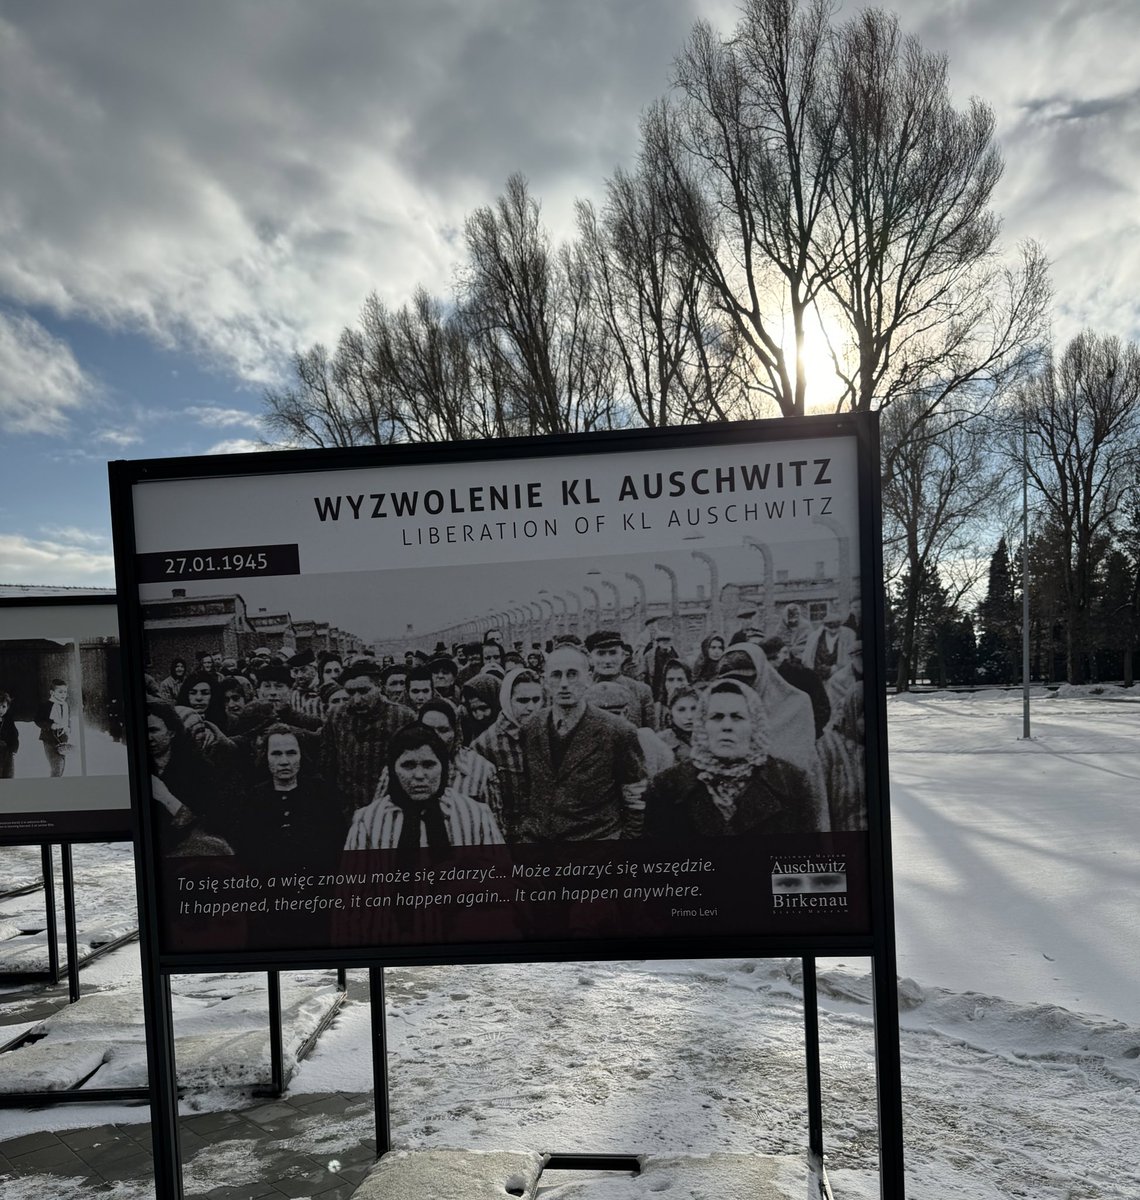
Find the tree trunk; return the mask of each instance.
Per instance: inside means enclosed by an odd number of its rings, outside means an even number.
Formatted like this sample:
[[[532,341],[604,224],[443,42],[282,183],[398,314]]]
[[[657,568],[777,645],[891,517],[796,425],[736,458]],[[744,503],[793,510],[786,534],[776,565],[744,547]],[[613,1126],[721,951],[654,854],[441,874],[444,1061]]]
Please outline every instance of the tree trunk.
[[[913,582],[914,574],[912,570],[908,585],[908,593],[906,599],[906,606],[900,642],[900,650],[896,681],[896,690],[901,693],[909,691],[910,682],[914,669],[913,664],[918,602],[918,588]]]

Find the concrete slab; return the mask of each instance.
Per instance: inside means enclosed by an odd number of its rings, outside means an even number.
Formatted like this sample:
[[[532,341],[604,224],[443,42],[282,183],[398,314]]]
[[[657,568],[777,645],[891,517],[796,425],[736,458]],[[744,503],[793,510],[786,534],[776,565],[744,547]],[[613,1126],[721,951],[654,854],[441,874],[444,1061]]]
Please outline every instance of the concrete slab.
[[[797,1156],[770,1156],[715,1153],[705,1156],[674,1156],[646,1155],[641,1160],[641,1172],[637,1177],[611,1172],[546,1171],[542,1176],[537,1194],[538,1200],[607,1200],[612,1197],[622,1200],[656,1200],[666,1192],[670,1200],[801,1200],[808,1193],[809,1171],[805,1158]]]
[[[0,962],[0,974],[25,975],[46,973],[49,969],[50,961],[47,938],[44,932],[30,934],[26,933],[5,940],[0,946],[3,952]],[[60,961],[62,965],[66,958],[66,947],[60,935]]]
[[[96,1070],[104,1060],[107,1050],[105,1046],[71,1042],[63,1043],[38,1042],[0,1056],[0,1093],[64,1090],[73,1086]]]
[[[245,1088],[268,1085],[271,1073],[270,1056],[270,1042],[268,1030],[251,1030],[232,1034],[206,1034],[176,1038],[176,1060],[179,1083],[192,1090],[214,1086],[219,1078],[224,1078],[227,1087]],[[297,1065],[287,1058],[284,1064],[286,1082]]]
[[[446,1200],[502,1200],[506,1194],[533,1200],[543,1158],[538,1152],[525,1153],[431,1150],[388,1152],[352,1194],[353,1200]]]
[[[83,994],[79,999],[54,1013],[49,1020],[53,1039],[68,1040],[91,1037],[91,1028],[98,1026],[105,1041],[119,1030],[137,1030],[141,1037],[143,1032],[141,1005],[138,995],[133,992],[108,992]]]

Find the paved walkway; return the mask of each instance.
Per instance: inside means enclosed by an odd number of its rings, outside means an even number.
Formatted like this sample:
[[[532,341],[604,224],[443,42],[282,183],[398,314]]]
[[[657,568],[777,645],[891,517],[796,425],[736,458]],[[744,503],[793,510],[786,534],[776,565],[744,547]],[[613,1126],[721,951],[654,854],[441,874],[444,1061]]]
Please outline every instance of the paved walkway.
[[[251,1200],[310,1197],[326,1200],[347,1200],[375,1162],[374,1141],[357,1136],[365,1125],[371,1128],[373,1110],[371,1094],[296,1095],[229,1112],[209,1113],[183,1117],[180,1125],[186,1200]],[[153,1166],[149,1122],[34,1133],[0,1142],[0,1195],[8,1194],[4,1177],[41,1179],[43,1192],[27,1191],[28,1200],[49,1200],[62,1194],[53,1176],[84,1181],[85,1189],[64,1195],[99,1197],[118,1185],[137,1182],[139,1197],[152,1195]],[[314,1131],[325,1131],[317,1137],[322,1147],[314,1153]],[[0,1109],[0,1126],[3,1130],[4,1112]],[[245,1182],[226,1182],[236,1177]]]

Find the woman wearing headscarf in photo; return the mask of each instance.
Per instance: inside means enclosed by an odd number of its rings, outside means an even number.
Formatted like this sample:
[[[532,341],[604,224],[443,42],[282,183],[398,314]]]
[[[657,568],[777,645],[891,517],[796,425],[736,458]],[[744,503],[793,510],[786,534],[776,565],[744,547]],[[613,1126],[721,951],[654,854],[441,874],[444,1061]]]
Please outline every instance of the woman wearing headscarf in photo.
[[[221,683],[212,674],[196,673],[184,679],[175,705],[184,719],[184,724],[200,749],[207,757],[221,765],[231,765],[234,746],[223,727],[227,724],[225,701]],[[200,719],[196,721],[187,721],[187,711],[196,714]]]
[[[449,787],[450,755],[442,740],[430,729],[415,722],[396,731],[387,747],[387,784],[384,794],[354,814],[344,850],[392,850],[414,851],[421,848],[437,849],[452,846],[503,844],[503,836],[489,807]]]
[[[444,699],[434,699],[425,703],[418,713],[417,722],[437,735],[447,751],[450,763],[449,782],[450,788],[490,807],[497,817],[500,805],[498,781],[494,765],[487,759],[469,747],[463,745],[459,734],[460,718],[453,703]],[[381,772],[374,795],[378,798],[388,790],[389,776],[386,766]]]
[[[856,641],[846,670],[850,679],[840,701],[834,705],[830,724],[817,744],[826,783],[833,830],[861,830],[867,827],[865,768],[865,741],[862,644]],[[829,690],[836,676],[828,681]]]
[[[692,686],[692,678],[690,668],[681,659],[672,659],[666,666],[662,681],[663,699],[656,703],[656,728],[664,728],[668,723],[671,700],[675,692]]]
[[[810,697],[788,682],[772,667],[762,649],[751,642],[741,642],[728,649],[718,665],[718,677],[735,679],[751,688],[758,696],[763,706],[765,735],[776,756],[795,765],[812,777],[819,792],[823,794],[823,783],[817,751],[815,719]]]
[[[525,761],[521,744],[521,722],[544,706],[545,696],[541,677],[529,668],[517,668],[506,675],[499,689],[499,713],[492,725],[475,739],[472,748],[495,766],[497,772],[500,809],[496,814],[505,839],[509,842],[516,840],[519,820],[524,807]]]
[[[680,840],[708,836],[743,836],[823,832],[830,828],[826,801],[810,774],[797,765],[777,756],[769,733],[764,703],[754,690],[735,679],[720,677],[701,698],[692,739],[692,758],[666,771],[653,780],[646,792],[645,836]]]
[[[450,759],[449,785],[453,790],[489,806],[496,814],[500,806],[497,775],[492,763],[463,742],[460,732],[460,718],[454,706],[447,700],[435,699],[421,707],[418,722],[434,732],[444,744]]]
[[[463,684],[461,689],[462,707],[462,726],[464,741],[468,747],[472,746],[476,738],[494,723],[500,708],[499,696],[502,680],[487,674],[479,673]]]
[[[692,683],[696,685],[710,683],[716,676],[718,663],[725,653],[726,645],[724,636],[719,633],[712,633],[702,640],[692,671]]]

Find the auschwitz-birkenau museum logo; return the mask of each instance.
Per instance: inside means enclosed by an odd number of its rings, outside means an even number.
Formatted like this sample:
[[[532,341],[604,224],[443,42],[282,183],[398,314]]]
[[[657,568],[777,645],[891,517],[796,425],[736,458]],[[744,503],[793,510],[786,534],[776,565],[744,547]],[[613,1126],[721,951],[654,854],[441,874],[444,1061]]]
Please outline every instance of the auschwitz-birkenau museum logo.
[[[823,857],[803,856],[792,858],[773,856],[771,869],[772,903],[774,912],[848,909],[847,878],[847,862],[844,856],[829,856]]]

